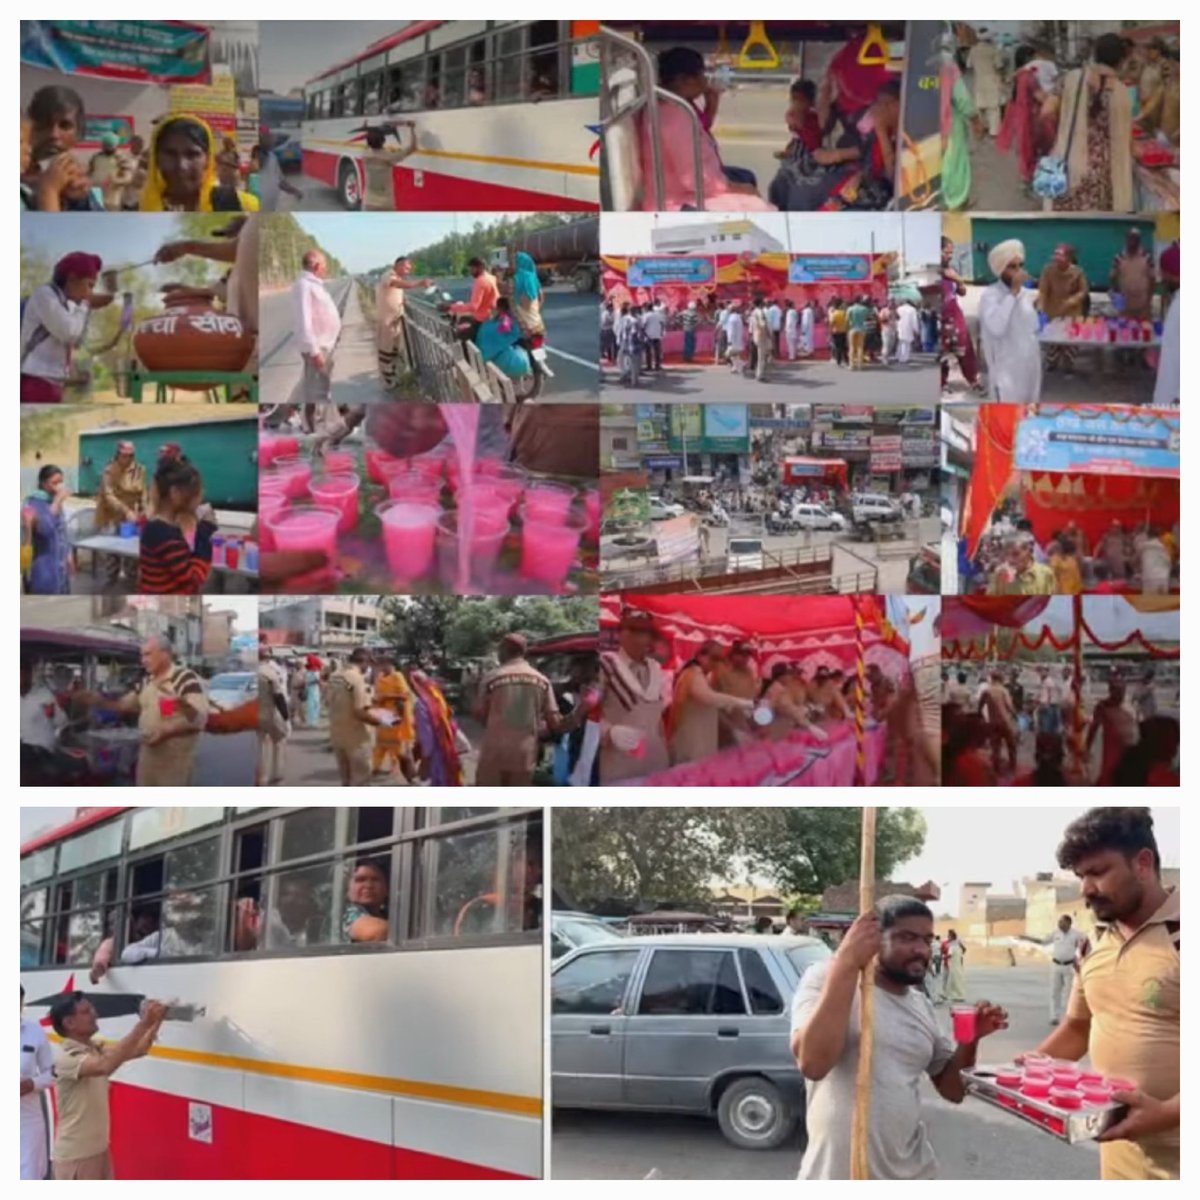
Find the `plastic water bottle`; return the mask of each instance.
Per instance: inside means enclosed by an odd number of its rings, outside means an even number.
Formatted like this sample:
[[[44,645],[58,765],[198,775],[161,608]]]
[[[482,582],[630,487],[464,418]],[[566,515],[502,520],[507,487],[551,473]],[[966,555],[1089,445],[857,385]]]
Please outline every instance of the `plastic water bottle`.
[[[169,1021],[192,1022],[206,1014],[206,1007],[197,1005],[174,1002],[167,1005],[164,1019]],[[144,1014],[146,1002],[144,1001],[139,1010],[139,1016]]]

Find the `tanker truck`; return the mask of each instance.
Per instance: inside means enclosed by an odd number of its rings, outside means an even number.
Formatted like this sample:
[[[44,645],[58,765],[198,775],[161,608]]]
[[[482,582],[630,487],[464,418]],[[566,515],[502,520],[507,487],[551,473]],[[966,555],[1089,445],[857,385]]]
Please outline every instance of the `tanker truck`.
[[[537,267],[539,278],[544,286],[556,281],[570,281],[580,294],[598,291],[601,276],[599,257],[599,216],[585,216],[561,225],[541,229],[524,234],[508,245],[494,249],[490,257],[490,269],[499,277],[509,275],[517,252],[524,251],[532,257]]]

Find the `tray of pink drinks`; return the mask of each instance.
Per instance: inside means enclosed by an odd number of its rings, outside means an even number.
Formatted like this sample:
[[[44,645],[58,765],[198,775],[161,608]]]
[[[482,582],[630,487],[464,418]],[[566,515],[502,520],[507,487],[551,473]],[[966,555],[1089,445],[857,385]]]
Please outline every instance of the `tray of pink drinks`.
[[[1126,1107],[1111,1100],[1114,1093],[1135,1090],[1134,1081],[1107,1076],[1102,1072],[1037,1054],[1029,1054],[1021,1062],[999,1065],[978,1065],[961,1073],[970,1094],[1066,1142],[1073,1143],[1095,1139],[1124,1115]],[[973,1017],[973,1011],[963,1017]]]
[[[264,550],[324,550],[332,567],[291,582],[292,589],[336,584],[351,574],[337,567],[341,555],[360,562],[363,578],[395,591],[471,594],[560,593],[577,590],[569,578],[598,546],[601,509],[599,490],[582,483],[535,476],[499,458],[472,458],[470,478],[464,480],[458,458],[449,447],[403,459],[369,446],[360,458],[348,450],[332,450],[313,460],[301,454],[297,438],[260,439],[260,528]],[[382,561],[371,551],[382,543]]]

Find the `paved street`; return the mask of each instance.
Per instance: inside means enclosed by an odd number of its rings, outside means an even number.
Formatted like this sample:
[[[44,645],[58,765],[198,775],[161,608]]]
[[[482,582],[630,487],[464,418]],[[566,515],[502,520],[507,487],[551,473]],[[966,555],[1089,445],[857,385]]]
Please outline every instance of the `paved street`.
[[[285,760],[285,784],[304,786],[341,786],[333,753],[328,740],[328,725],[324,720],[320,728],[312,729],[307,727],[294,730],[288,741]],[[389,775],[374,775],[370,786],[405,786],[404,778],[398,771]],[[466,783],[473,783],[478,750],[473,750],[465,761]],[[479,742],[479,729],[473,722],[466,722],[464,731],[475,748]]]
[[[724,1141],[714,1120],[673,1115],[569,1112],[560,1110],[553,1115],[552,1177],[570,1179],[642,1179],[654,1170],[666,1178],[749,1180],[794,1178],[800,1165],[801,1144],[769,1152],[739,1151]],[[1094,1143],[1071,1147],[971,1098],[959,1106],[946,1103],[926,1082],[922,1108],[939,1163],[940,1179],[1097,1179],[1100,1155]],[[1011,1029],[984,1042],[987,1061],[999,1061],[1033,1047],[1047,1034],[1048,977],[1044,967],[968,969],[968,997],[1001,1003],[1009,1010]],[[948,1033],[949,1016],[944,1006],[938,1011]]]
[[[967,208],[980,212],[1042,212],[1043,202],[1030,191],[1020,177],[1015,153],[1004,154],[999,151],[993,138],[976,139],[972,134],[970,152],[971,178],[970,197]]]
[[[611,403],[661,403],[676,400],[689,403],[782,403],[936,405],[939,387],[938,367],[932,355],[917,355],[911,364],[886,367],[876,364],[854,372],[823,358],[796,362],[781,361],[770,365],[766,380],[760,383],[752,376],[734,375],[727,366],[717,366],[710,363],[668,363],[660,373],[642,373],[638,389],[622,385],[617,367],[604,365],[604,401]]]
[[[925,543],[937,540],[940,527],[939,517],[927,517],[915,522],[906,522],[905,552],[897,553],[897,543],[876,543],[852,541],[845,535],[827,531],[810,531],[779,535],[761,534],[764,552],[779,554],[787,562],[790,552],[833,545],[832,576],[836,579],[877,569],[876,590],[881,594],[901,594],[905,592],[911,556]],[[710,528],[707,556],[710,560],[724,560],[730,531],[725,528]],[[612,570],[642,570],[648,565],[646,560],[612,560],[605,558]],[[739,521],[733,536],[760,536],[752,533]],[[677,574],[677,567],[670,574]]]
[[[595,362],[598,351],[598,299],[563,286],[547,292],[543,311],[549,337],[550,366],[554,373],[543,394],[543,402],[597,402],[598,378]],[[331,396],[336,403],[359,405],[386,401],[389,397],[379,384],[374,328],[362,311],[357,288],[351,278],[328,280],[326,288],[343,309],[343,330],[335,357]],[[292,331],[291,291],[284,289],[260,294],[261,398],[265,404],[285,403],[301,375],[301,360]],[[467,299],[470,282],[461,279],[438,279],[438,286],[458,300]]]

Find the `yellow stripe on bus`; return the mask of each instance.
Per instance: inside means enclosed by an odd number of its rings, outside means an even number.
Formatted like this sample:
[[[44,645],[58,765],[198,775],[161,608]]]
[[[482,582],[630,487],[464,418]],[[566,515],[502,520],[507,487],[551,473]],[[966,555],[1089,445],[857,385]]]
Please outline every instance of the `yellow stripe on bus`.
[[[267,1061],[238,1056],[156,1045],[149,1050],[152,1057],[221,1068],[241,1070],[269,1076],[391,1094],[461,1106],[487,1109],[524,1116],[542,1117],[543,1105],[541,1098],[443,1084]],[[57,1034],[49,1033],[51,1040],[62,1041]]]
[[[471,154],[442,150],[418,148],[416,154],[422,157],[430,157],[539,170],[562,172],[599,177],[599,167],[559,163],[531,161],[517,158]],[[358,148],[356,143],[323,139],[305,140],[305,146],[331,147],[340,150],[349,150]]]

